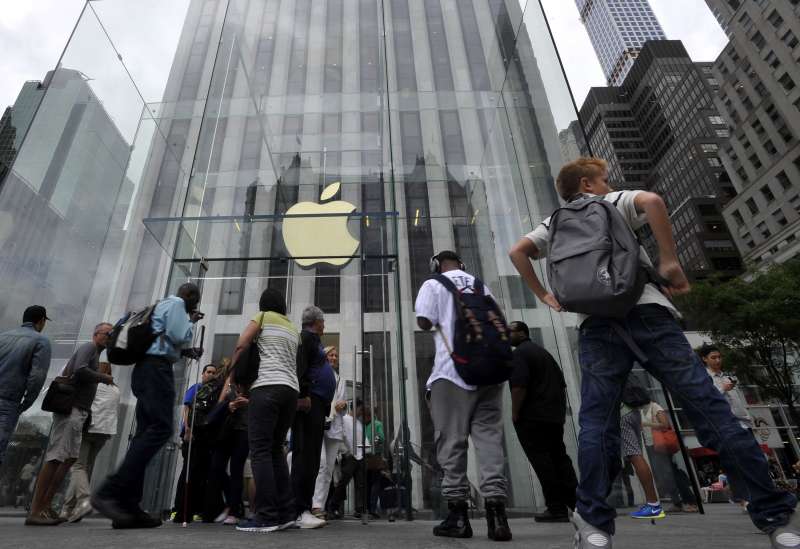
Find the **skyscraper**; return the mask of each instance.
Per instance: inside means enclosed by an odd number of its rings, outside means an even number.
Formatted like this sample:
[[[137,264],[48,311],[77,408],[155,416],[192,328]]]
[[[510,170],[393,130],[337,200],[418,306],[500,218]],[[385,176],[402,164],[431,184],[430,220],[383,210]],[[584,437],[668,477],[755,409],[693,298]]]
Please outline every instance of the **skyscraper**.
[[[680,41],[660,40],[646,43],[621,87],[591,88],[580,113],[593,153],[607,160],[612,185],[618,188],[650,190],[662,195],[670,211],[680,260],[691,279],[701,279],[713,273],[731,276],[741,273],[741,260],[722,217],[721,208],[735,193],[718,156],[720,145],[729,133],[712,100],[717,86],[708,63],[693,63]],[[645,238],[645,243],[655,253],[652,238]]]
[[[11,167],[33,119],[34,114],[44,95],[45,83],[38,81],[29,81],[24,84],[13,106],[8,107],[0,119],[0,188]]]
[[[619,86],[624,80],[646,41],[651,40],[662,40],[666,37],[650,5],[648,0],[575,0],[581,17],[600,61],[608,86]]]
[[[793,0],[774,0],[768,3],[731,0],[706,0],[730,40],[712,67],[721,88],[715,99],[720,112],[732,129],[730,137],[722,146],[720,157],[731,177],[737,195],[727,206],[724,212],[738,246],[745,260],[757,267],[788,260],[800,254],[800,65],[797,60],[800,46],[800,4]]]

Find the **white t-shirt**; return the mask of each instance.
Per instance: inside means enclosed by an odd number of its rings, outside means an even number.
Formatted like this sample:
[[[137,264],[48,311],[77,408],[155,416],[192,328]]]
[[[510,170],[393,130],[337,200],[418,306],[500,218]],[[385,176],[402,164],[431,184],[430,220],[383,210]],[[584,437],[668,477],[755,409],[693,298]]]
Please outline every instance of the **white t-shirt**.
[[[436,352],[433,370],[426,384],[428,390],[434,382],[440,379],[447,380],[466,390],[472,391],[477,390],[477,386],[466,384],[456,371],[454,363],[450,355],[452,349],[454,337],[454,303],[452,293],[439,282],[431,279],[426,281],[421,287],[416,300],[415,307],[416,316],[426,318],[435,326],[440,326],[435,335]],[[461,270],[452,270],[442,273],[451,280],[459,290],[465,293],[472,293],[475,277]],[[484,285],[484,294],[491,296],[491,290]],[[442,338],[443,333],[447,339],[447,344]]]
[[[664,408],[654,401],[641,409],[642,421],[644,423],[654,424],[658,423],[658,413],[664,411]],[[646,447],[647,446],[654,446],[654,441],[652,427],[643,425],[643,429],[642,430]]]
[[[646,214],[637,212],[634,201],[636,196],[645,191],[615,191],[605,195],[603,200],[614,202],[619,197],[616,207],[634,231],[639,229],[647,223]],[[654,283],[647,283],[636,305],[657,304],[666,307],[674,316],[679,318],[680,314],[671,302],[659,289]],[[525,236],[536,245],[539,252],[539,257],[546,257],[548,249],[550,216]],[[653,267],[653,264],[643,246],[640,251],[640,262],[647,267]],[[580,314],[579,323],[583,322],[589,315]]]

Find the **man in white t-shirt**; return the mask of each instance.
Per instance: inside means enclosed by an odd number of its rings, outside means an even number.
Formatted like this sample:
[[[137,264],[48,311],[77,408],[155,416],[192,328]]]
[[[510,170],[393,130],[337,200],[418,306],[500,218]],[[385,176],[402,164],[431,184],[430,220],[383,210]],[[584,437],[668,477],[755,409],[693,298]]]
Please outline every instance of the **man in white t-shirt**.
[[[695,362],[693,351],[675,318],[677,312],[660,289],[650,282],[645,288],[636,306],[621,321],[595,315],[582,319],[579,332],[580,362],[582,375],[579,446],[580,479],[573,522],[577,530],[575,545],[576,549],[611,548],[616,512],[606,501],[613,481],[621,467],[619,402],[623,386],[636,358],[631,341],[641,349],[643,366],[679,399],[702,444],[719,452],[723,467],[749,495],[748,511],[755,525],[770,536],[772,547],[777,549],[800,548],[800,531],[794,515],[797,499],[791,494],[778,491],[769,475],[768,465],[754,438],[741,428],[728,403],[715,387],[703,368]],[[672,296],[688,293],[690,286],[679,262],[666,205],[658,194],[641,191],[614,192],[609,185],[606,161],[594,158],[582,158],[563,166],[555,185],[562,200],[569,201],[588,194],[612,202],[633,231],[648,223],[659,247],[658,272],[665,281],[664,293]],[[548,252],[549,218],[520,240],[510,251],[510,258],[526,284],[540,300],[556,311],[562,311],[560,303],[544,286],[535,273],[530,260],[544,258]],[[646,253],[641,250],[641,264],[652,265]]]
[[[430,278],[421,287],[416,300],[415,309],[419,327],[424,330],[435,329],[436,352],[433,370],[426,384],[431,396],[430,408],[434,426],[437,459],[444,472],[442,483],[442,496],[448,500],[449,514],[443,522],[434,528],[434,536],[468,538],[473,536],[467,513],[470,488],[467,476],[468,440],[471,436],[479,462],[480,490],[486,504],[489,538],[498,541],[511,540],[511,534],[506,517],[507,481],[504,475],[505,457],[503,447],[502,412],[502,384],[478,387],[465,383],[456,370],[451,354],[455,331],[455,308],[453,296],[441,282]],[[450,279],[458,290],[465,293],[472,293],[476,278],[467,272],[459,257],[453,251],[443,251],[431,259],[431,273],[440,273]],[[491,291],[484,286],[485,294],[491,296]]]

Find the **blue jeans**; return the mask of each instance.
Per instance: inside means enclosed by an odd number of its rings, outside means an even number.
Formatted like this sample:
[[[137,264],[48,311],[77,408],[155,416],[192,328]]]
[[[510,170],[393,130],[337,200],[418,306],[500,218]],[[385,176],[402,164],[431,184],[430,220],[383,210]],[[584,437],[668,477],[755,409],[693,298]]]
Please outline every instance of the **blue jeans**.
[[[116,500],[132,512],[137,511],[143,494],[145,472],[148,464],[157,453],[172,436],[175,394],[172,364],[163,357],[148,355],[134,366],[131,382],[132,391],[137,400],[135,411],[136,423],[136,432],[129,446],[123,462],[114,474],[108,478],[97,493],[102,497]]]
[[[705,370],[693,360],[693,351],[678,324],[667,309],[658,305],[642,305],[634,308],[620,323],[647,356],[648,362],[642,365],[649,373],[664,384],[679,401],[694,428],[702,445],[718,452],[724,469],[742,497],[749,502],[748,510],[755,526],[767,533],[788,523],[797,503],[795,495],[777,490],[769,475],[767,460],[752,434],[742,428],[724,397],[716,388]],[[577,509],[583,520],[613,536],[616,511],[605,502],[614,481],[621,468],[620,409],[621,392],[635,359],[634,355],[615,331],[609,319],[590,317],[581,325],[579,343],[582,374],[579,447],[580,482],[577,493]]]
[[[15,401],[0,398],[0,466],[3,462],[5,457],[7,447],[14,433],[20,414],[20,400]]]

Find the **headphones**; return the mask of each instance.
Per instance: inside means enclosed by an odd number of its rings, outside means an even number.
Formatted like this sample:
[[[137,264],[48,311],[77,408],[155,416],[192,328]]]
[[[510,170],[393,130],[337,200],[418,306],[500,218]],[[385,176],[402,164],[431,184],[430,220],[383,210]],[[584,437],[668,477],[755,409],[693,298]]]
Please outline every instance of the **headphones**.
[[[440,272],[441,267],[441,263],[439,257],[443,252],[440,252],[440,254],[435,255],[430,258],[429,263],[429,269],[431,274],[436,274]],[[456,255],[460,270],[466,270],[465,266],[458,256]]]

